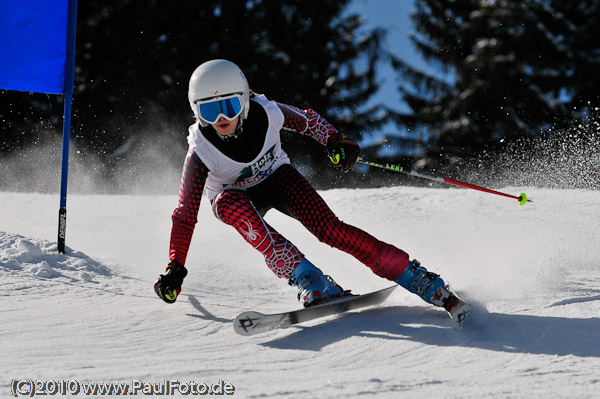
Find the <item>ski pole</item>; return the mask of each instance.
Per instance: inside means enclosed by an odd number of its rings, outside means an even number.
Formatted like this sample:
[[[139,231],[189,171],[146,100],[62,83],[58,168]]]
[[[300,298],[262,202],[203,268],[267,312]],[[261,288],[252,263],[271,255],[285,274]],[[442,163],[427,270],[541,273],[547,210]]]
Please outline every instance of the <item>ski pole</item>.
[[[357,162],[371,166],[402,173],[439,182],[477,190],[510,198],[516,199],[521,206],[533,201],[528,199],[526,193],[521,193],[518,197],[493,190],[463,182],[435,175],[422,171],[418,171],[398,165],[386,163],[385,164],[367,160],[362,157],[358,157]]]

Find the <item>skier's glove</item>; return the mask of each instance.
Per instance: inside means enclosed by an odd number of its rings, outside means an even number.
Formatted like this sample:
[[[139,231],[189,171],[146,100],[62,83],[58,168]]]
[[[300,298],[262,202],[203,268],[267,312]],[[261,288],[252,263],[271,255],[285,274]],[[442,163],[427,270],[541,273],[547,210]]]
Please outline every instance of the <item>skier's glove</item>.
[[[360,152],[360,146],[353,140],[340,133],[337,135],[331,136],[327,144],[327,149],[329,153],[329,157],[334,166],[340,166],[345,168],[349,168],[353,167],[359,156]]]
[[[171,260],[166,268],[166,273],[160,275],[154,284],[154,289],[157,295],[164,301],[168,303],[174,303],[180,293],[183,280],[187,274],[187,270],[185,267],[175,260]]]

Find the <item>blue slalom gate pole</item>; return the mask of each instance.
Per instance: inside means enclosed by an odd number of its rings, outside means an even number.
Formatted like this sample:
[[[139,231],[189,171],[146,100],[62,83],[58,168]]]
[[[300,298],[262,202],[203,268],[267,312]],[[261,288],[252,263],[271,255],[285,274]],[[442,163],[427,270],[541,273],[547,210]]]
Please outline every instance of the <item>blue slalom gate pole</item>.
[[[75,52],[77,11],[77,0],[69,0],[68,13],[67,38],[67,53],[65,69],[64,111],[63,126],[63,138],[62,161],[60,201],[58,229],[58,251],[65,254],[66,222],[66,216],[67,212],[66,205],[67,193],[68,171],[69,154],[71,121],[72,98],[74,87]]]

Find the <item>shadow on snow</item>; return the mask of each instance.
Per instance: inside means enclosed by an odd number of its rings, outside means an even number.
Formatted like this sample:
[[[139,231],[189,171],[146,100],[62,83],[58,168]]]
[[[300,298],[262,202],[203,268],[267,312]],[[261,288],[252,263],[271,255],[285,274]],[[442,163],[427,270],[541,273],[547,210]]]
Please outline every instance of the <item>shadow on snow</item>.
[[[393,306],[340,315],[335,319],[308,327],[301,326],[290,329],[293,333],[261,344],[268,347],[280,349],[297,349],[317,351],[330,344],[353,336],[416,342],[438,346],[459,346],[511,353],[543,354],[552,355],[571,355],[583,357],[600,357],[600,318],[583,319],[490,313],[480,308],[471,313],[469,325],[459,332],[452,330],[449,319],[443,311],[418,307]]]

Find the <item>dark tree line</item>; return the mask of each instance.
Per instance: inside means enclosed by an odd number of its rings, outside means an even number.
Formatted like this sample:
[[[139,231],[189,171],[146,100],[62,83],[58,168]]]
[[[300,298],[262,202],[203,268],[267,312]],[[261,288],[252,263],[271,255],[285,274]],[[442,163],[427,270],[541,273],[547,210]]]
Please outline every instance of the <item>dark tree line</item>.
[[[360,139],[361,132],[375,129],[386,120],[378,106],[367,108],[365,104],[379,87],[373,73],[382,53],[383,30],[364,30],[359,15],[345,15],[349,0],[225,1],[214,0],[169,2],[157,0],[144,1],[124,0],[112,3],[90,0],[79,3],[76,54],[76,83],[73,106],[73,141],[85,151],[100,155],[108,162],[116,162],[149,135],[165,142],[170,136],[184,147],[187,127],[194,119],[187,100],[188,80],[194,69],[203,62],[215,58],[225,58],[237,63],[245,72],[252,89],[280,102],[315,109],[347,134]],[[7,151],[21,147],[51,133],[55,138],[60,134],[62,111],[61,99],[39,94],[4,92],[0,97],[3,123],[1,149]],[[299,145],[288,144],[286,150],[297,155],[298,162],[309,162],[302,145],[309,152],[324,151],[301,140]]]
[[[392,62],[399,73],[400,92],[412,111],[409,115],[397,115],[397,122],[426,137],[425,145],[430,163],[439,165],[453,159],[465,158],[486,151],[502,151],[507,144],[526,137],[539,136],[585,119],[593,108],[598,105],[599,95],[597,88],[600,75],[600,45],[597,39],[599,34],[600,2],[596,0],[549,0],[527,1],[505,0],[490,1],[480,0],[416,0],[416,11],[412,16],[417,33],[411,40],[428,61],[447,71],[450,78],[442,79],[428,75],[410,66],[410,61],[393,58]]]
[[[488,151],[502,151],[507,144],[523,137],[542,136],[554,129],[587,117],[590,109],[597,105],[600,70],[599,26],[600,0],[415,0],[416,11],[412,17],[416,33],[411,40],[427,60],[447,73],[444,77],[429,76],[411,66],[411,62],[391,54],[385,49],[386,31],[381,29],[366,30],[360,16],[347,13],[350,0],[221,1],[217,0],[168,2],[159,0],[106,2],[91,0],[79,2],[72,139],[80,151],[100,157],[108,165],[120,163],[150,139],[163,145],[165,152],[185,152],[186,127],[193,122],[187,99],[188,78],[198,64],[217,57],[235,61],[246,73],[252,89],[278,101],[317,110],[343,132],[359,140],[362,134],[376,132],[390,120],[411,130],[409,136],[387,138],[385,145],[398,141],[421,150],[423,155],[402,152],[391,158],[412,161],[423,156],[433,167]],[[4,91],[0,93],[0,153],[10,153],[47,139],[60,140],[62,121],[62,97]],[[380,104],[367,105],[379,86],[375,65],[389,61],[398,72],[399,93],[412,110],[407,114],[397,114]],[[308,140],[284,139],[284,146],[296,162],[320,171],[327,163],[323,149]],[[365,148],[366,153],[376,157],[379,147]]]

